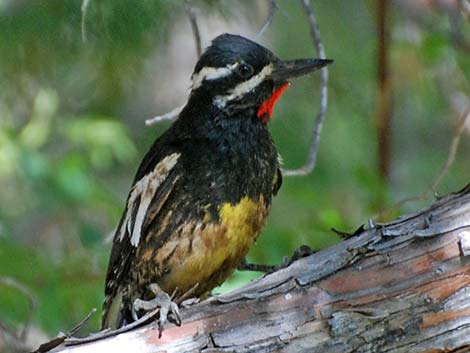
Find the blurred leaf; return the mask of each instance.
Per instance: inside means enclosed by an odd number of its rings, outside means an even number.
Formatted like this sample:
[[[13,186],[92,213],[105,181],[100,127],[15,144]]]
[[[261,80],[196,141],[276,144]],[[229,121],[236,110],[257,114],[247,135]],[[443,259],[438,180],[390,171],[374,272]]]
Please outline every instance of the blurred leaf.
[[[96,289],[103,286],[101,273],[95,270],[97,255],[77,250],[60,263],[56,262],[39,248],[33,249],[17,245],[0,237],[0,268],[2,268],[2,274],[13,278],[30,288],[39,304],[34,316],[34,321],[42,327],[53,332],[57,327],[70,328],[78,322],[94,307],[100,307],[103,297],[102,292]],[[2,287],[0,291],[0,317],[6,318],[13,323],[23,323],[28,307],[25,299],[16,292],[6,291]],[[92,324],[86,327],[84,331],[98,329],[99,314],[92,318]],[[99,255],[100,262],[98,267],[103,267],[106,261],[104,253],[100,250]]]
[[[91,197],[92,187],[87,168],[87,164],[82,155],[74,154],[68,154],[62,161],[58,162],[55,177],[59,190],[68,198],[79,201],[84,201]]]
[[[135,146],[129,137],[125,126],[119,122],[103,116],[92,116],[88,117],[83,117],[79,119],[70,119],[64,125],[64,133],[67,138],[75,144],[84,148],[89,153],[92,166],[98,169],[106,169],[110,167],[114,158],[121,163],[127,163],[134,158],[137,153]]]
[[[0,125],[0,177],[5,176],[11,176],[15,170],[19,153],[19,148],[15,142],[5,128]]]
[[[51,167],[49,162],[44,155],[35,151],[27,150],[23,150],[21,154],[21,162],[22,170],[25,174],[26,178],[32,180],[30,181],[35,181],[43,179],[50,173]]]
[[[322,208],[324,209],[320,210],[317,216],[320,221],[326,229],[330,229],[333,227],[340,227],[344,225],[344,223],[342,218],[338,211],[332,208]]]
[[[423,49],[423,53],[425,57],[429,63],[436,63],[441,59],[445,52],[448,48],[448,38],[446,38],[442,35],[438,33],[428,33],[424,40],[422,45]]]
[[[37,148],[43,145],[47,141],[50,131],[52,118],[58,108],[58,97],[55,91],[51,90],[40,90],[37,95],[33,107],[32,116],[30,120],[20,133],[19,137],[25,147],[26,146],[32,148]]]

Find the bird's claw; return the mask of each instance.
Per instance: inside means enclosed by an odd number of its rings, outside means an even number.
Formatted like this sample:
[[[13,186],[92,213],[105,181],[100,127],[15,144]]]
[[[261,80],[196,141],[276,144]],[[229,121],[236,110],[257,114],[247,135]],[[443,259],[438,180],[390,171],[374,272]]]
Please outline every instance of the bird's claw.
[[[190,298],[185,300],[180,304],[180,305],[185,308],[187,308],[191,306],[200,302],[202,300],[199,298]]]
[[[300,259],[311,255],[315,253],[315,249],[314,251],[310,246],[304,244],[295,249],[294,253],[288,262],[286,267],[290,265],[294,262]]]
[[[290,259],[285,255],[279,265],[265,265],[248,263],[244,258],[238,267],[239,270],[246,271],[254,271],[268,273],[266,274],[272,273],[289,266],[294,262],[299,259],[310,255],[316,252],[307,245],[302,245],[297,248],[294,253]]]
[[[163,327],[166,322],[168,318],[168,314],[172,313],[176,319],[176,323],[178,326],[181,325],[181,318],[178,306],[167,293],[160,290],[153,299],[147,301],[140,299],[135,299],[133,303],[132,310],[132,315],[134,320],[138,321],[138,312],[142,310],[142,311],[149,312],[154,310],[159,309],[159,318],[158,322],[159,332],[159,337],[161,337],[163,331]]]

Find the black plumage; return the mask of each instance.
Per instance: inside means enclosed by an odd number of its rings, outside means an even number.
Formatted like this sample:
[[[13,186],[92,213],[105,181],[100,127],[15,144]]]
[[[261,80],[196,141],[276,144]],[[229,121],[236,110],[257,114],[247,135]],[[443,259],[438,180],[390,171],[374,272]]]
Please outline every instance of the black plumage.
[[[267,127],[265,112],[260,108],[263,104],[274,105],[273,93],[287,83],[290,62],[282,62],[269,50],[243,37],[225,34],[216,38],[203,54],[196,65],[192,78],[193,85],[187,104],[171,127],[155,141],[145,156],[136,174],[124,213],[115,235],[106,278],[105,301],[103,308],[103,328],[121,326],[134,320],[142,306],[135,307],[136,300],[150,302],[155,295],[155,288],[169,294],[176,290],[177,298],[193,288],[192,296],[203,297],[227,278],[242,260],[265,224],[272,200],[282,182],[277,151]],[[305,59],[297,64],[293,77],[297,76],[300,65],[308,72],[325,65],[327,61]]]

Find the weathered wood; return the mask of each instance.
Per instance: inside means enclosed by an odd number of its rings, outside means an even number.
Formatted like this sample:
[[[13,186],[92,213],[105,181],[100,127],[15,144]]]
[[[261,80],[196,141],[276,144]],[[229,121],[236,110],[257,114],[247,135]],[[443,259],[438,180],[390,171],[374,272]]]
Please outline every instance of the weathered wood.
[[[399,353],[422,352],[470,352],[470,211],[470,186],[458,193],[449,195],[437,201],[425,210],[390,223],[378,225],[334,246],[297,261],[289,267],[257,280],[233,292],[210,299],[182,310],[183,325],[179,328],[169,323],[159,340],[157,326],[152,324],[116,336],[87,343],[68,338],[56,351],[73,353],[90,352],[279,352],[395,352]]]

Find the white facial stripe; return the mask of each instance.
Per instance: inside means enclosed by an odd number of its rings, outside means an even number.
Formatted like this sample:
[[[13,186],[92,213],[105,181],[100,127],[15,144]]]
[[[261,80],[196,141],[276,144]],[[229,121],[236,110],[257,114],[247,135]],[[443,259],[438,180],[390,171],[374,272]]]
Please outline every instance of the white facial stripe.
[[[214,103],[220,108],[225,107],[226,103],[233,100],[237,99],[256,88],[260,84],[265,80],[265,78],[271,74],[273,70],[273,65],[269,64],[262,69],[259,73],[248,80],[241,83],[236,86],[232,89],[228,95],[219,95],[214,98]]]
[[[205,80],[215,80],[230,75],[233,71],[240,63],[235,63],[224,67],[219,68],[213,67],[204,67],[197,73],[192,76],[192,84],[191,86],[193,90],[201,86],[202,82]]]

